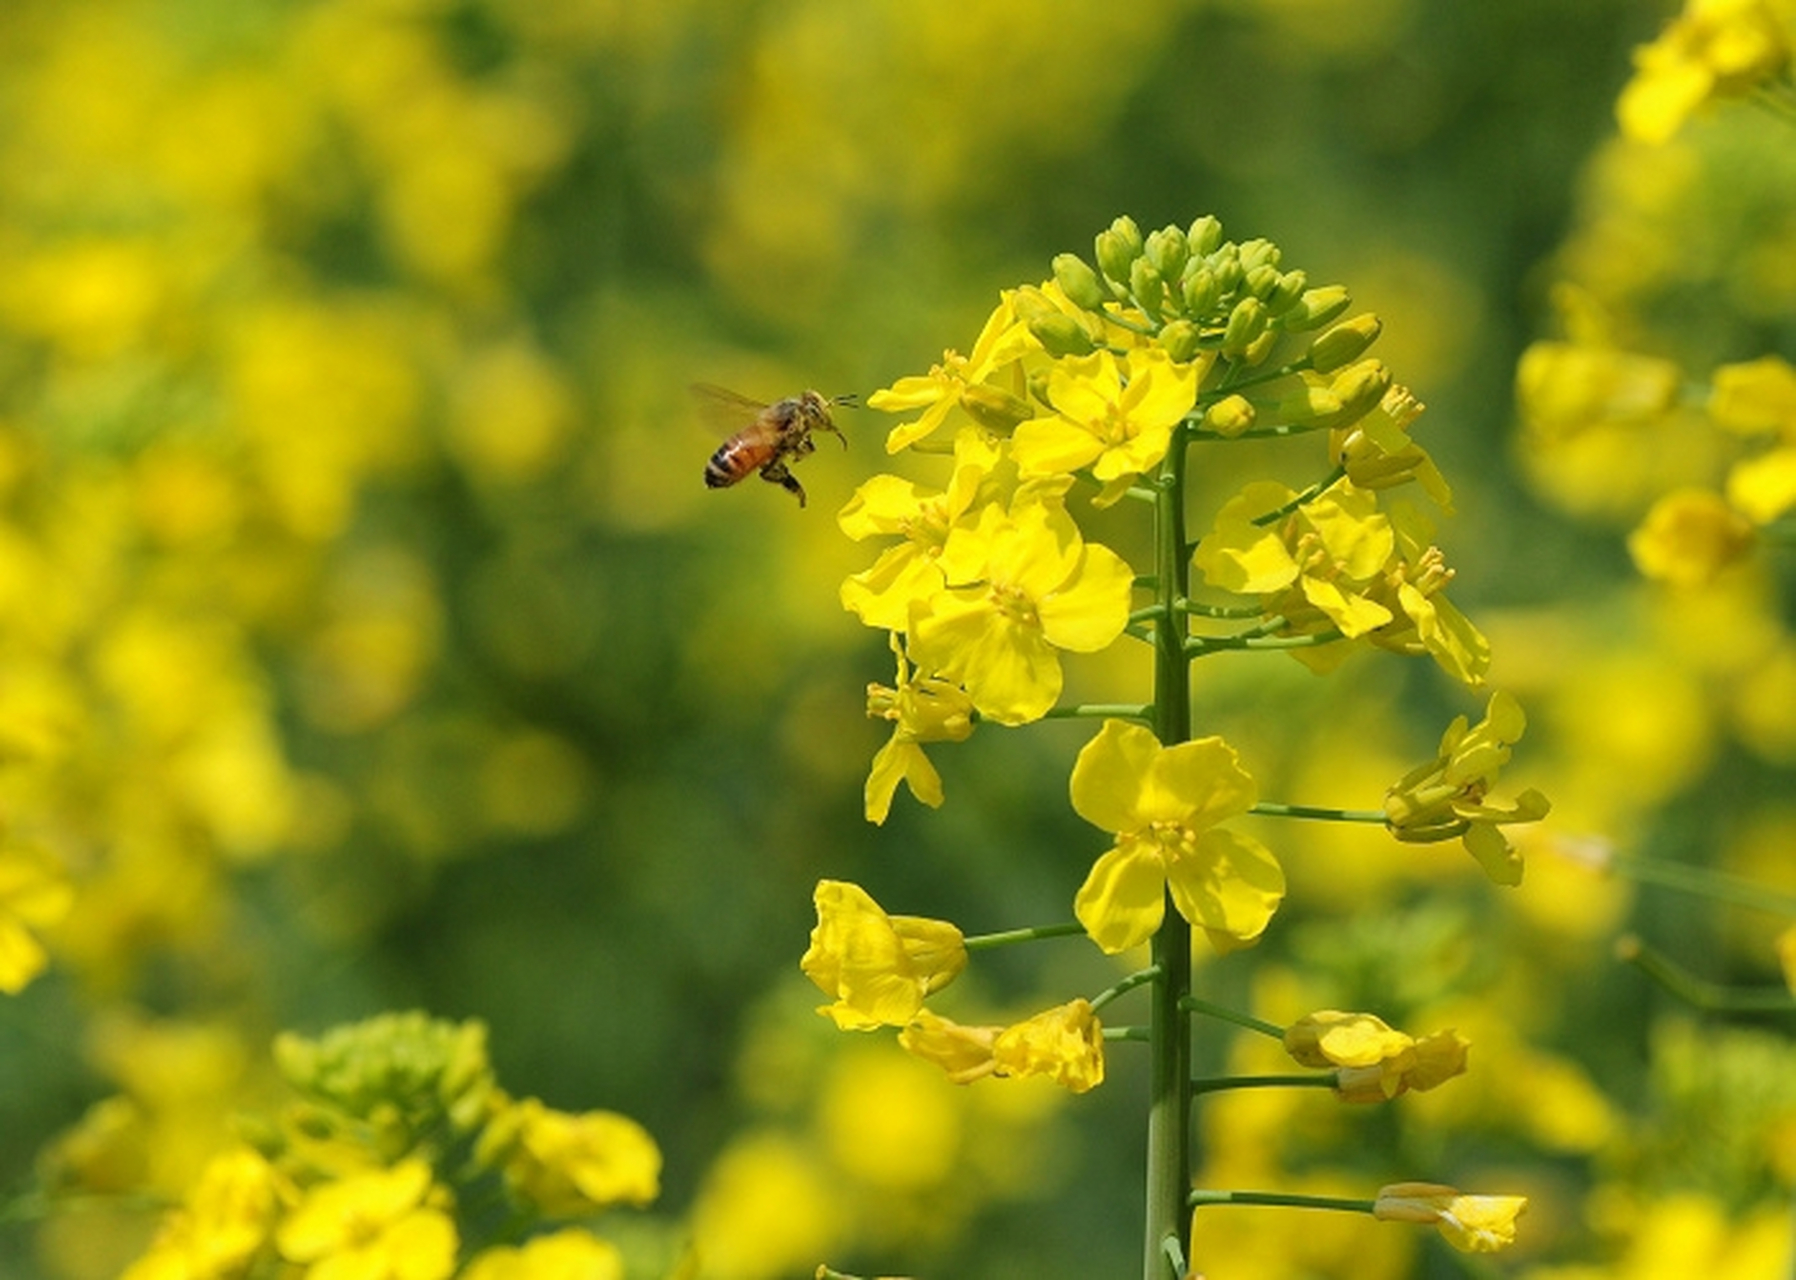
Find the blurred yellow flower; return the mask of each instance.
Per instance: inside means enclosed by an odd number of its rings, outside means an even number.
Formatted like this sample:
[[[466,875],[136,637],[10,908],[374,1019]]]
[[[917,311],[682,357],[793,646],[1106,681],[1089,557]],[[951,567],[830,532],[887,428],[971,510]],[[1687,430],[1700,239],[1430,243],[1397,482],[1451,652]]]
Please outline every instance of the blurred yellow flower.
[[[890,917],[859,885],[823,879],[813,893],[818,920],[800,968],[835,1003],[818,1008],[844,1030],[867,1030],[882,1026],[904,1026],[919,1012],[926,997],[949,984],[967,965],[962,932],[949,922],[906,916]]]
[[[1796,995],[1796,923],[1782,930],[1777,937],[1775,947],[1786,983]]]
[[[438,1204],[443,1193],[434,1186],[430,1167],[423,1159],[408,1159],[392,1167],[353,1174],[311,1188],[278,1226],[275,1236],[281,1257],[302,1267],[306,1280],[444,1280],[454,1271],[458,1236],[451,1216]]]
[[[1715,98],[1740,95],[1785,70],[1791,53],[1779,15],[1763,0],[1688,0],[1684,10],[1653,42],[1635,49],[1635,75],[1622,90],[1616,112],[1625,135],[1638,141],[1655,144],[1667,142],[1698,107]]]
[[[1730,470],[1726,484],[1727,503],[1755,524],[1766,525],[1796,507],[1796,445],[1784,445],[1738,463]]]
[[[1019,493],[1008,512],[994,504],[983,509],[976,524],[958,526],[950,533],[940,559],[948,588],[912,609],[910,657],[920,666],[964,685],[980,715],[1008,725],[1039,720],[1057,701],[1064,681],[1057,651],[1096,652],[1117,639],[1127,623],[1135,573],[1121,557],[1101,544],[1087,543],[1058,501]]]
[[[1700,586],[1713,580],[1725,567],[1743,558],[1756,542],[1751,522],[1717,494],[1700,488],[1681,488],[1660,498],[1629,537],[1627,545],[1636,566],[1644,576],[1682,587]]]
[[[1710,419],[1719,426],[1746,435],[1774,432],[1796,433],[1796,369],[1779,356],[1767,355],[1756,360],[1719,366],[1711,376],[1709,396],[1706,407]]]
[[[1516,402],[1529,426],[1548,439],[1565,436],[1602,422],[1636,423],[1658,418],[1675,406],[1684,375],[1673,361],[1646,357],[1600,346],[1544,341],[1529,345],[1517,365]]]
[[[1454,1248],[1464,1252],[1485,1253],[1498,1251],[1515,1242],[1515,1219],[1526,1209],[1528,1202],[1525,1197],[1464,1195],[1453,1187],[1427,1183],[1399,1183],[1379,1189],[1373,1215],[1383,1221],[1402,1221],[1435,1225]]]
[[[739,1137],[710,1165],[693,1207],[690,1220],[694,1254],[701,1260],[704,1275],[722,1280],[766,1280],[808,1273],[818,1260],[836,1248],[847,1227],[845,1209],[830,1171],[813,1152],[788,1137],[770,1132]]]
[[[1285,893],[1284,875],[1272,853],[1252,838],[1218,828],[1215,824],[1250,810],[1258,799],[1254,781],[1240,766],[1236,753],[1219,736],[1163,747],[1148,729],[1108,719],[1101,730],[1080,752],[1069,783],[1073,807],[1084,819],[1117,836],[1114,846],[1097,860],[1075,898],[1075,914],[1098,946],[1111,955],[1147,941],[1161,926],[1168,892],[1181,916],[1204,930],[1220,952],[1257,940]]]
[[[482,1251],[471,1258],[462,1274],[462,1280],[623,1280],[625,1273],[623,1258],[617,1247],[579,1228],[570,1228],[536,1238],[519,1247],[497,1246]]]
[[[148,1251],[125,1271],[121,1280],[224,1280],[241,1275],[271,1237],[278,1213],[297,1193],[260,1153],[239,1145],[212,1158],[180,1208],[172,1213],[158,1232]]]
[[[490,1124],[481,1137],[481,1157],[501,1164],[509,1188],[548,1217],[584,1217],[617,1204],[646,1205],[658,1196],[661,1155],[651,1135],[634,1120],[612,1111],[593,1111],[576,1114],[550,1109],[532,1097],[516,1102]]]
[[[58,923],[67,915],[74,903],[74,890],[56,863],[45,853],[14,847],[0,849],[0,993],[17,994],[48,966],[49,955],[35,934]]]

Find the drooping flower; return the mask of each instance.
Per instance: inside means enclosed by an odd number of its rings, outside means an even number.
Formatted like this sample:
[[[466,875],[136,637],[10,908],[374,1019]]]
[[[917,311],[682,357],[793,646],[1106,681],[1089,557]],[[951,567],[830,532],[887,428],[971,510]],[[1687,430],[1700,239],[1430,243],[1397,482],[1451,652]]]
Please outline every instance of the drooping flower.
[[[1023,476],[1066,474],[1090,467],[1093,477],[1106,487],[1095,501],[1101,506],[1115,502],[1133,482],[1164,458],[1174,427],[1195,405],[1199,372],[1195,364],[1178,364],[1161,348],[1145,347],[1128,352],[1125,369],[1108,349],[1056,362],[1047,378],[1047,398],[1055,412],[1018,425],[1013,438],[1013,453]]]
[[[1619,96],[1616,112],[1625,135],[1652,144],[1667,142],[1695,110],[1712,99],[1740,95],[1784,71],[1791,54],[1779,17],[1764,0],[1688,0],[1685,9],[1654,41],[1634,50],[1635,73]]]
[[[1330,454],[1354,485],[1366,490],[1384,489],[1416,480],[1442,510],[1452,513],[1452,491],[1431,457],[1409,434],[1410,427],[1425,409],[1406,386],[1391,386],[1376,409],[1346,427],[1333,428],[1330,433]]]
[[[891,429],[886,443],[887,453],[897,453],[934,433],[967,398],[968,394],[1035,346],[1035,341],[1017,319],[1008,295],[989,316],[968,357],[953,350],[944,351],[943,362],[933,367],[928,375],[900,377],[891,387],[871,393],[866,402],[870,408],[897,414],[921,408],[920,417]]]
[[[1285,1030],[1284,1047],[1296,1061],[1305,1066],[1336,1069],[1336,1096],[1347,1102],[1384,1102],[1408,1090],[1426,1091],[1465,1071],[1467,1043],[1456,1031],[1438,1032],[1419,1040],[1389,1027],[1374,1015],[1326,1010],[1304,1016]]]
[[[1500,690],[1491,696],[1484,719],[1473,728],[1465,716],[1456,717],[1443,735],[1437,758],[1412,770],[1389,789],[1384,804],[1388,829],[1400,840],[1421,843],[1458,838],[1495,883],[1513,886],[1521,882],[1523,864],[1499,829],[1504,824],[1539,821],[1550,811],[1550,802],[1537,789],[1524,790],[1510,806],[1489,802],[1489,794],[1527,724],[1521,708],[1512,696]]]
[[[818,918],[800,968],[835,1003],[818,1008],[844,1030],[866,1030],[882,1026],[905,1026],[917,1015],[928,996],[946,986],[964,969],[968,959],[960,929],[950,923],[926,918],[888,915],[864,889],[847,882],[820,880],[813,895]]]
[[[1526,1197],[1464,1195],[1452,1186],[1415,1182],[1388,1185],[1378,1192],[1373,1213],[1379,1220],[1434,1224],[1453,1247],[1463,1252],[1486,1253],[1499,1251],[1515,1241],[1515,1219],[1528,1207]]]
[[[414,1157],[389,1168],[361,1172],[313,1187],[276,1228],[276,1243],[283,1258],[302,1267],[306,1280],[444,1280],[454,1271],[457,1242],[455,1224],[440,1202],[446,1193],[434,1185],[429,1164]]]
[[[1168,891],[1179,914],[1206,932],[1216,949],[1226,951],[1257,940],[1283,897],[1286,883],[1276,858],[1255,839],[1217,827],[1217,823],[1250,810],[1257,798],[1254,781],[1240,766],[1234,750],[1216,736],[1165,747],[1145,728],[1110,719],[1078,755],[1070,785],[1073,807],[1084,819],[1116,835],[1114,846],[1097,860],[1075,899],[1075,914],[1096,943],[1112,955],[1148,940],[1161,926]]]
[[[987,505],[974,524],[961,524],[951,532],[939,560],[948,585],[944,591],[912,607],[910,656],[918,665],[965,687],[980,715],[1012,726],[1041,718],[1058,700],[1063,680],[1058,651],[1095,652],[1115,641],[1127,624],[1134,574],[1128,563],[1104,545],[1087,543],[1057,498],[1049,492],[1023,490],[1006,509]]]
[[[1670,492],[1656,501],[1641,524],[1629,536],[1627,546],[1636,566],[1644,576],[1678,586],[1698,586],[1712,581],[1721,570],[1745,556],[1755,542],[1752,524],[1719,495],[1704,489],[1689,487]]]
[[[923,1009],[899,1035],[900,1044],[914,1055],[944,1068],[952,1082],[966,1084],[992,1075],[1001,1078],[1046,1077],[1077,1094],[1101,1084],[1104,1077],[1101,1025],[1088,1001],[1077,999],[1007,1027],[962,1025]]]
[[[965,740],[973,733],[973,702],[964,688],[950,681],[912,671],[897,633],[891,635],[891,644],[897,663],[896,688],[873,683],[868,685],[868,716],[894,722],[891,739],[875,754],[864,790],[864,813],[869,822],[884,824],[900,780],[906,783],[916,799],[932,807],[939,807],[945,798],[940,777],[923,750],[922,743]]]

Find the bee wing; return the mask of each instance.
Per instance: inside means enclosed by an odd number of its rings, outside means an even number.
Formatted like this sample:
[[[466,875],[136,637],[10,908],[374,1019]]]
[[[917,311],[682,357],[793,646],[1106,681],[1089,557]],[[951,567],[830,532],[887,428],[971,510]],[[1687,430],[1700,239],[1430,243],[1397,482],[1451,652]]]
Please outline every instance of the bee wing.
[[[766,408],[766,404],[715,384],[700,382],[691,384],[690,389],[702,417],[717,435],[732,435],[753,420]]]

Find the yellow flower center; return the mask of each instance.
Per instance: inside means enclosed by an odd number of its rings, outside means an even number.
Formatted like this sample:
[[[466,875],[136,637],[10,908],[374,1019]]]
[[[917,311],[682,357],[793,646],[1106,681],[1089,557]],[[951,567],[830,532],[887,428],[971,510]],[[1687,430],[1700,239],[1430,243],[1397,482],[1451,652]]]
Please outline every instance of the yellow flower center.
[[[1028,594],[1015,587],[995,582],[991,584],[989,596],[993,608],[1008,621],[1020,626],[1039,629],[1041,624],[1036,604]]]

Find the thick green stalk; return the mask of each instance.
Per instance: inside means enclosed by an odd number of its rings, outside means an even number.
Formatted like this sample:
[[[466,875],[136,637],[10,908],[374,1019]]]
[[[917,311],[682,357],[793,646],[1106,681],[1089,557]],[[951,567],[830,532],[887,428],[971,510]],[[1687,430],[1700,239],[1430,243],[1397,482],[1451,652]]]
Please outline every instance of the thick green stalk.
[[[1190,991],[1190,926],[1168,901],[1163,925],[1152,940],[1152,958],[1160,973],[1153,985],[1150,1026],[1152,1059],[1147,1143],[1145,1280],[1169,1280],[1167,1240],[1179,1245],[1176,1256],[1184,1256],[1183,1244],[1189,1216],[1190,1168],[1190,1065],[1189,1016],[1182,1003]],[[1186,426],[1177,427],[1155,484],[1155,599],[1162,610],[1154,624],[1154,730],[1162,745],[1170,746],[1190,739],[1189,659],[1186,654],[1184,615],[1173,606],[1187,597],[1189,572],[1184,529]]]

